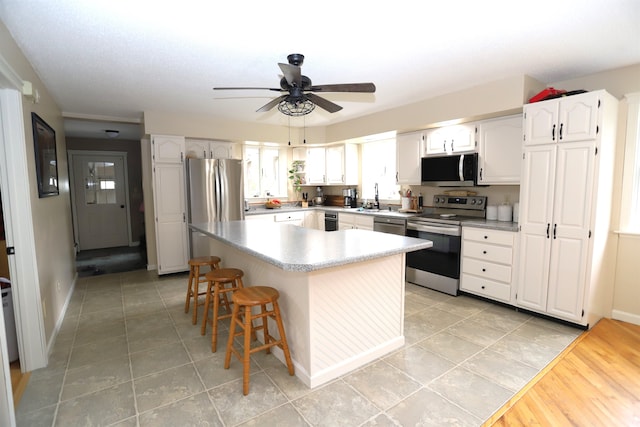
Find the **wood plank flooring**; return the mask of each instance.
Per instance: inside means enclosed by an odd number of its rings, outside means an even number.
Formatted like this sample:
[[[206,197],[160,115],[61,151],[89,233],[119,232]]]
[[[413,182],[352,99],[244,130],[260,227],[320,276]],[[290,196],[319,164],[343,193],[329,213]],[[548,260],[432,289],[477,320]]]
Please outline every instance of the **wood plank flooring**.
[[[609,319],[603,319],[590,330],[584,333],[496,414],[486,422],[483,426],[640,426],[640,326]]]
[[[14,407],[17,408],[19,402],[25,390],[29,380],[30,376],[30,372],[23,374],[21,372],[20,364],[19,360],[10,364],[10,370],[14,403]]]

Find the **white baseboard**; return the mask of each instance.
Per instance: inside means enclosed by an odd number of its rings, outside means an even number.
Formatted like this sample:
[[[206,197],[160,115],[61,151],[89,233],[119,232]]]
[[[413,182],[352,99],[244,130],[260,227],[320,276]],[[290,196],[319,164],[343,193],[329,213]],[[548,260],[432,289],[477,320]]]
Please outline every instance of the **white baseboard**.
[[[147,264],[147,270],[150,271],[157,270],[157,265],[149,264]]]
[[[638,314],[630,313],[614,309],[612,312],[612,319],[618,320],[634,324],[640,326],[640,315]]]
[[[50,339],[47,345],[47,355],[50,356],[52,352],[57,336],[60,330],[70,302],[72,296],[74,292],[78,277],[78,273],[76,272],[70,289],[67,295],[65,302],[58,318]]]

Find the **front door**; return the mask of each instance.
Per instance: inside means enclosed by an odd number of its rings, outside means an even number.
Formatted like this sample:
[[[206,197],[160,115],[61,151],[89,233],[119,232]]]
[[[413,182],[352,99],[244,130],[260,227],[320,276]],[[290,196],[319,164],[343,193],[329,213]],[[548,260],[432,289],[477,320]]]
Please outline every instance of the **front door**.
[[[125,171],[125,155],[103,154],[72,154],[75,216],[77,228],[77,239],[80,250],[84,250],[124,246],[129,246],[128,217],[128,206],[126,194],[127,185]]]

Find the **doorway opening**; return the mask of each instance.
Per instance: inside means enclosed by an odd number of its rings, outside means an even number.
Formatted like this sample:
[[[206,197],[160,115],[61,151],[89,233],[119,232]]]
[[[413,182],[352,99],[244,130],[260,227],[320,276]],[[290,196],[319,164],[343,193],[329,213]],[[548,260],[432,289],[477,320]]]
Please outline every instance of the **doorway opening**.
[[[76,270],[79,277],[83,277],[131,271],[146,268],[147,261],[144,234],[139,232],[139,218],[143,215],[143,205],[134,196],[141,193],[139,179],[135,176],[130,181],[129,153],[124,151],[91,150],[78,150],[72,149],[67,151],[69,159],[72,211],[76,249]],[[133,235],[139,238],[133,240]],[[135,157],[132,161],[136,163]]]

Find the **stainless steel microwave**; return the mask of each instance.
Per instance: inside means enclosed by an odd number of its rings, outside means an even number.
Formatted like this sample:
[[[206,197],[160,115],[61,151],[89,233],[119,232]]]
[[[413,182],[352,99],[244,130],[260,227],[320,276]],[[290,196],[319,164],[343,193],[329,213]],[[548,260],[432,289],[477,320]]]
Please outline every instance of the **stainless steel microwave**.
[[[429,157],[423,157],[421,160],[421,180],[423,185],[447,187],[477,186],[478,153],[468,153],[470,154],[448,155]]]

